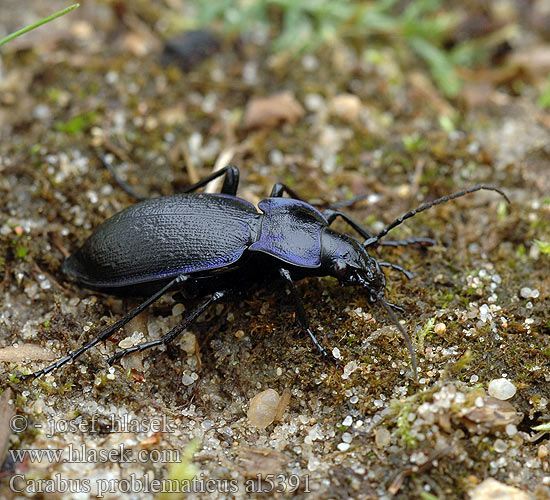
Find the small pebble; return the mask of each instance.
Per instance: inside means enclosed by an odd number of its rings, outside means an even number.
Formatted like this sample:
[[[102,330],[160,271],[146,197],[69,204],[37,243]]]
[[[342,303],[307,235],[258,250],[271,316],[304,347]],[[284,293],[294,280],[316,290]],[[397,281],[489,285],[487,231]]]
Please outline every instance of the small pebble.
[[[504,452],[508,449],[508,445],[507,444],[504,440],[500,439],[496,439],[493,446],[495,451],[499,453],[503,453]]]
[[[345,443],[351,443],[351,442],[353,438],[352,434],[346,432],[342,434],[342,441]]]
[[[499,379],[495,379],[490,381],[488,385],[488,391],[491,396],[497,399],[502,400],[506,400],[511,398],[515,395],[516,391],[516,386],[507,379],[501,378]]]
[[[179,303],[178,303],[174,305],[172,309],[172,315],[175,316],[181,315],[184,312],[185,308],[183,304]]]
[[[337,446],[340,451],[346,451],[350,448],[350,444],[348,443],[339,443]]]
[[[529,500],[531,497],[526,493],[518,488],[512,487],[498,481],[492,478],[488,478],[468,492],[471,500],[492,500],[496,499],[515,500]]]
[[[259,428],[264,429],[270,425],[275,419],[280,398],[278,393],[272,389],[268,389],[253,397],[250,401],[249,408],[247,414],[248,419],[251,424]]]
[[[384,448],[390,445],[391,436],[390,432],[385,428],[381,427],[376,430],[375,437],[375,442],[377,447],[380,448]]]
[[[543,459],[547,457],[549,453],[549,451],[547,446],[543,444],[541,444],[538,448],[537,452],[537,456],[541,459]]]
[[[341,424],[347,427],[352,426],[350,425],[354,422],[353,421],[352,417],[348,415],[348,417],[347,415]]]
[[[540,294],[539,290],[535,289],[532,289],[528,287],[522,287],[520,291],[520,296],[523,298],[527,299],[534,298],[538,298]]]
[[[351,94],[341,94],[334,97],[330,102],[329,106],[331,115],[332,115],[340,119],[351,123],[359,120],[361,109],[361,101],[358,96]]]
[[[358,366],[357,361],[353,360],[351,361],[345,365],[344,370],[342,377],[344,380],[348,379],[352,372],[353,373],[356,369],[357,371]]]
[[[516,425],[512,424],[507,424],[505,428],[505,430],[506,434],[510,437],[512,437],[518,433]]]
[[[446,326],[445,323],[437,323],[434,327],[434,332],[439,335],[440,335],[444,334],[446,330]]]

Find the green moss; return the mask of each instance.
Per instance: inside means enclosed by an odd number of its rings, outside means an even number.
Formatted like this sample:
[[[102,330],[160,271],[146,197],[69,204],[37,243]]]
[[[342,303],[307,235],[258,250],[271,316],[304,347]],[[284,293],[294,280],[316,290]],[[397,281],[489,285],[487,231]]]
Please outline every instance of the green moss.
[[[100,115],[95,111],[89,111],[84,113],[77,115],[67,121],[63,122],[57,122],[54,126],[55,130],[59,132],[63,132],[69,135],[74,135],[79,134],[90,128],[96,121]]]

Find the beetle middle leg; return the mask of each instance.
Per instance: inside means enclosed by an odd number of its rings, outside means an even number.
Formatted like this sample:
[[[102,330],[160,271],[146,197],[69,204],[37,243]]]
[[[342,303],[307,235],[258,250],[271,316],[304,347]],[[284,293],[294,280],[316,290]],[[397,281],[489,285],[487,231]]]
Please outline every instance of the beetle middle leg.
[[[238,189],[240,173],[237,167],[232,165],[229,165],[220,169],[203,179],[194,184],[185,188],[181,193],[190,193],[204,186],[218,177],[225,176],[224,182],[220,193],[235,196]],[[100,160],[123,190],[130,195],[141,201],[148,199],[150,198],[138,193],[124,181],[118,175],[114,168],[104,155],[99,155]]]
[[[295,285],[288,270],[284,268],[280,268],[279,273],[288,285],[293,298],[296,311],[296,316],[299,326],[305,330],[315,346],[325,358],[330,360],[338,366],[341,364],[338,361],[332,354],[328,353],[325,349],[319,342],[311,330],[304,307]]]
[[[229,295],[232,291],[231,289],[226,289],[228,290],[217,291],[206,301],[194,310],[171,330],[159,339],[134,346],[117,352],[107,361],[109,365],[111,365],[123,357],[135,352],[141,352],[147,349],[157,346],[169,344],[182,334],[185,329],[189,326],[209,307],[216,302]]]
[[[283,197],[283,194],[286,192],[291,198],[296,199],[300,201],[305,201],[295,191],[284,184],[280,183],[275,183],[270,194],[270,197],[275,198]]]

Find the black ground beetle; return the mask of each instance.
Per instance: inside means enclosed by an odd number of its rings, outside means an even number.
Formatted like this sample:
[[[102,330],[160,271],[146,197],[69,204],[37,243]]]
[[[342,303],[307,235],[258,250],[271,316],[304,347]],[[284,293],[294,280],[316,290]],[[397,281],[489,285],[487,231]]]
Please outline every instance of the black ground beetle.
[[[117,330],[169,291],[178,290],[196,297],[209,297],[171,330],[159,339],[121,350],[108,359],[109,365],[131,353],[172,342],[210,306],[216,302],[243,292],[262,280],[281,280],[287,284],[295,305],[297,322],[307,333],[316,347],[325,357],[336,361],[322,346],[311,331],[305,310],[295,286],[294,281],[313,276],[334,276],[344,285],[357,285],[363,288],[370,303],[380,303],[386,310],[406,341],[412,360],[413,375],[416,376],[416,356],[410,339],[391,309],[404,310],[384,300],[385,276],[380,267],[393,267],[411,278],[412,274],[395,264],[375,260],[366,250],[377,246],[430,245],[436,243],[428,237],[394,241],[382,240],[391,230],[407,219],[434,206],[482,189],[495,191],[508,200],[505,194],[495,187],[478,186],[426,203],[398,218],[375,236],[334,207],[342,207],[345,202],[321,211],[300,199],[293,190],[282,184],[274,184],[270,197],[259,202],[260,214],[254,205],[236,196],[240,171],[234,166],[227,166],[187,189],[181,194],[148,199],[127,208],[103,222],[79,249],[64,261],[62,270],[88,288],[117,295],[150,296],[147,300],[76,350],[43,369],[21,378],[34,378],[48,373],[73,360],[98,343],[107,340]],[[352,237],[334,231],[329,227],[340,216],[365,240],[361,243]],[[223,174],[225,178],[220,194],[191,193]],[[285,192],[292,198],[282,198]]]

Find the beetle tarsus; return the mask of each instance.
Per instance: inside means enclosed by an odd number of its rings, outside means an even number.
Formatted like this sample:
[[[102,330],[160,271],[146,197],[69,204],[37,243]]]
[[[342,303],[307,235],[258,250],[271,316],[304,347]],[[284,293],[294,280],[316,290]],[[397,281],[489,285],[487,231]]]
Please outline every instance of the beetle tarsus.
[[[341,364],[337,358],[333,354],[328,352],[319,342],[309,327],[305,329],[313,343],[317,349],[325,359],[333,363],[339,368],[341,368]]]

